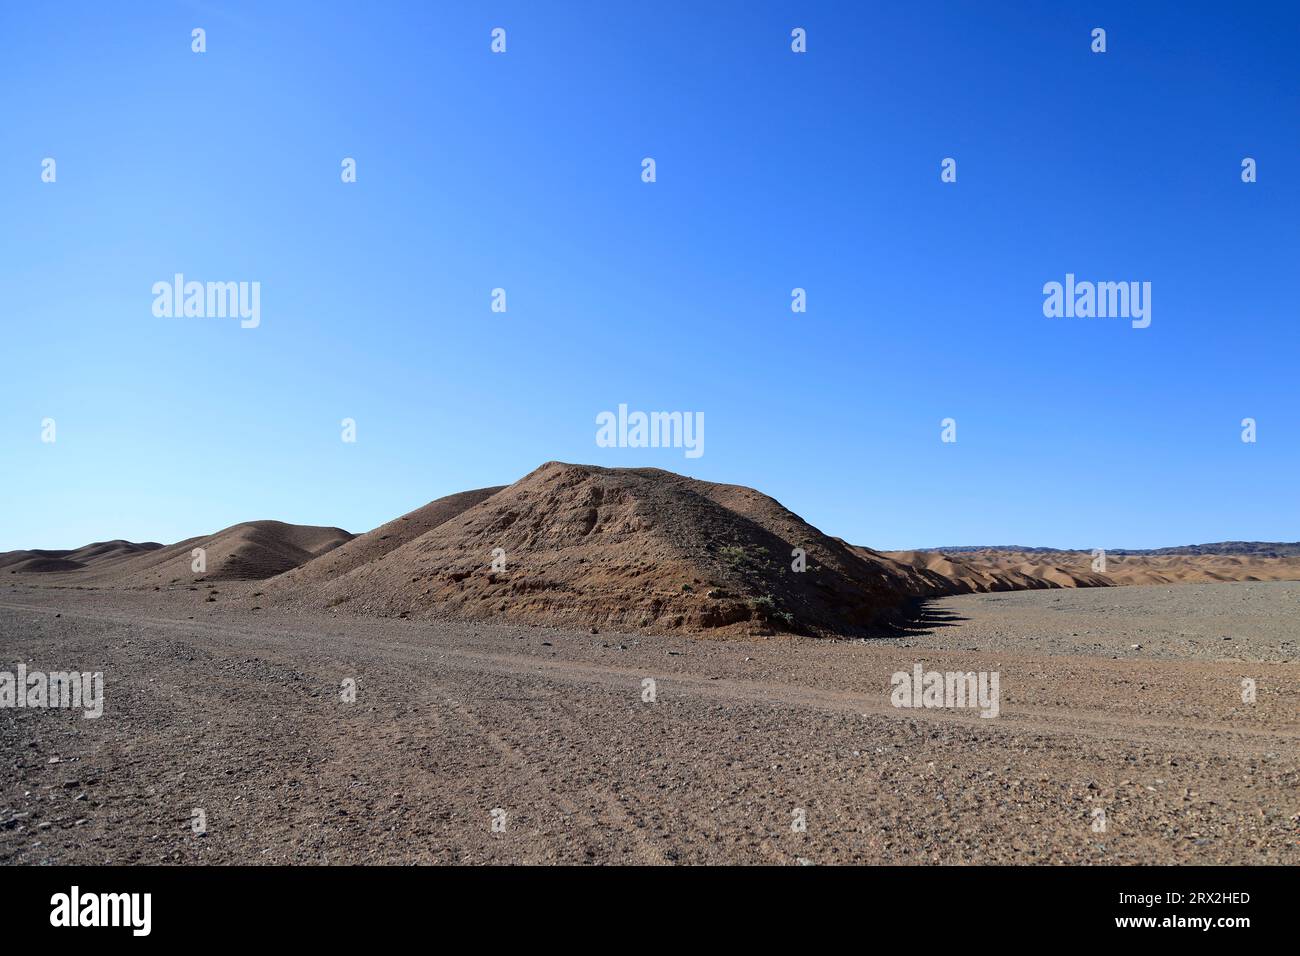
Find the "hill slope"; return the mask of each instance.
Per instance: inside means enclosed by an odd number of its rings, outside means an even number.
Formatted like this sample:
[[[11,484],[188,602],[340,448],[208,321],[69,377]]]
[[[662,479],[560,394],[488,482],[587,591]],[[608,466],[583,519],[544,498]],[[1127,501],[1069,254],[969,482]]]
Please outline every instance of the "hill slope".
[[[283,580],[277,580],[277,588],[301,587],[308,588],[344,574],[360,566],[377,560],[502,490],[503,485],[458,493],[438,499],[366,533],[359,535],[300,566],[283,573]]]

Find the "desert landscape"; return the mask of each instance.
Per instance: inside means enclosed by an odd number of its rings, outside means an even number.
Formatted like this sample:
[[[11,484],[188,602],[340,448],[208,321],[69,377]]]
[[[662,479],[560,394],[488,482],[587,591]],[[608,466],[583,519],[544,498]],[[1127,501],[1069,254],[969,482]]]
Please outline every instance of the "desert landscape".
[[[760,919],[724,920],[729,943],[782,924],[801,939],[861,914],[873,935],[911,947],[934,925],[948,939],[1043,940],[1171,929],[1194,934],[1288,927],[1286,868],[1300,864],[1300,445],[1295,308],[1300,5],[1004,3],[326,3],[242,0],[110,4],[5,4],[4,330],[0,473],[0,897],[20,940],[176,939],[333,946],[503,924],[536,937],[578,906],[586,936],[637,940],[724,909],[690,884],[724,866]]]
[[[759,491],[665,472],[549,462],[511,484],[448,495],[364,534],[259,519],[169,545],[115,541],[68,549],[0,553],[0,636],[7,659],[30,668],[104,673],[103,718],[64,709],[0,709],[0,861],[11,863],[1295,863],[1300,857],[1300,658],[1294,626],[1300,606],[1300,544],[1239,542],[1132,551],[1085,552],[998,546],[882,553],[826,534]],[[958,705],[901,706],[891,690],[912,671],[997,676],[996,714]]]
[[[727,636],[787,633],[829,637],[876,636],[893,622],[907,622],[919,599],[999,591],[1202,583],[1300,580],[1300,544],[1240,542],[1173,547],[1150,551],[1108,550],[1100,567],[1094,552],[1035,548],[979,547],[883,552],[828,536],[753,488],[702,481],[658,469],[609,468],[552,461],[513,483],[449,495],[358,536],[336,527],[311,527],[258,519],[166,546],[117,540],[66,551],[33,549],[0,553],[0,572],[46,587],[141,590],[172,590],[260,580],[258,588],[228,588],[224,603],[336,611],[379,617],[475,620]]]

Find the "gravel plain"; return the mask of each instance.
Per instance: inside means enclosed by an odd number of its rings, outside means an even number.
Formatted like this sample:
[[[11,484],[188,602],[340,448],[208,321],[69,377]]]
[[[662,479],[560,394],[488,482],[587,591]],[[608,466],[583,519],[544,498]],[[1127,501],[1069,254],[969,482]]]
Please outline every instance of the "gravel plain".
[[[1295,643],[1300,583],[1246,583],[968,595],[929,602],[908,632],[882,640],[836,641],[783,637],[712,640],[478,624],[439,624],[257,609],[255,584],[150,592],[41,586],[28,580],[8,581],[0,592],[0,669],[103,671],[105,712],[97,721],[67,710],[0,709],[0,863],[434,863],[763,864],[1300,863],[1300,662]],[[999,673],[1000,714],[989,720],[971,708],[895,708],[890,701],[892,673],[926,669]],[[1243,701],[1244,679],[1256,682],[1255,702]],[[346,681],[355,681],[356,701],[343,700]]]

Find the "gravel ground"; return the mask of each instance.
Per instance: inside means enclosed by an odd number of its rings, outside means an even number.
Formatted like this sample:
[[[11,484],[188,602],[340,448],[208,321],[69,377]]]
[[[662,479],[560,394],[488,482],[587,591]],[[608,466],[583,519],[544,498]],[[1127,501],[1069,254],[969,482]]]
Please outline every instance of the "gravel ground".
[[[882,641],[836,642],[783,638],[716,641],[468,624],[448,625],[255,610],[255,586],[137,593],[7,583],[0,595],[0,669],[104,671],[105,715],[96,721],[66,710],[0,709],[0,861],[8,863],[1300,863],[1300,668],[1294,643],[1300,585],[1292,583],[1202,585],[972,595],[933,602],[910,634]],[[984,720],[972,709],[897,709],[889,702],[891,673],[924,669],[998,672],[1001,715]],[[1257,700],[1242,702],[1242,678],[1256,681]],[[341,701],[341,684],[356,680],[356,702]],[[655,680],[655,702],[643,701],[645,679]],[[206,833],[193,832],[195,809],[203,810]]]
[[[911,641],[915,646],[939,649],[961,646],[981,649],[1104,656],[1236,661],[1300,662],[1300,581],[1129,586],[1099,589],[1067,589],[967,595],[931,602],[927,613],[937,624],[955,620],[963,626],[956,633],[939,626]]]

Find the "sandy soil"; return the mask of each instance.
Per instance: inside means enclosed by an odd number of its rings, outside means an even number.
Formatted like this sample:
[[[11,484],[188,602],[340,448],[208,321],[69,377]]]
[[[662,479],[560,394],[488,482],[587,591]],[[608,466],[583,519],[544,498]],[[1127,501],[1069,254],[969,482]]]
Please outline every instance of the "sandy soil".
[[[0,861],[11,863],[317,863],[504,862],[637,863],[1300,863],[1300,667],[1290,633],[1300,585],[1268,583],[969,595],[934,602],[911,635],[872,643],[777,637],[724,641],[251,611],[205,591],[131,593],[7,584],[0,594],[0,668],[103,670],[106,709],[99,721],[61,710],[0,710]],[[913,666],[1000,672],[1001,716],[983,720],[973,710],[899,710],[889,704],[889,674]],[[1257,702],[1242,703],[1241,678],[1257,681]],[[341,681],[357,680],[357,701],[340,700]],[[190,828],[195,807],[206,812],[206,835]],[[656,680],[656,703],[642,701],[644,678]],[[492,831],[494,808],[504,811],[504,832]],[[1105,812],[1106,830],[1095,832],[1095,807]]]

